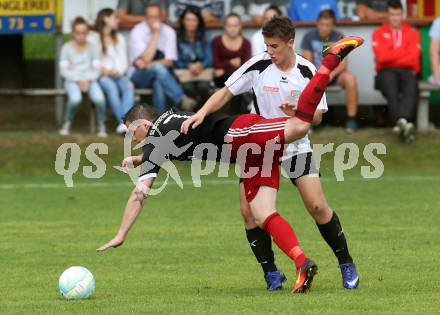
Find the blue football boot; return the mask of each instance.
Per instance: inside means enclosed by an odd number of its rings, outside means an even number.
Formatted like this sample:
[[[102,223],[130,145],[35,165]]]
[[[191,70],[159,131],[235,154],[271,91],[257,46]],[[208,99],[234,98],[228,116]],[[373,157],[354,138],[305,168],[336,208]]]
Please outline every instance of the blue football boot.
[[[358,287],[359,281],[359,277],[356,268],[355,264],[353,262],[350,262],[339,265],[341,272],[343,280],[343,287],[347,289],[354,289]]]
[[[287,280],[286,279],[285,275],[280,271],[272,271],[274,272],[269,272],[265,273],[264,277],[267,284],[267,290],[269,291],[273,291],[278,290],[282,288],[282,283]]]

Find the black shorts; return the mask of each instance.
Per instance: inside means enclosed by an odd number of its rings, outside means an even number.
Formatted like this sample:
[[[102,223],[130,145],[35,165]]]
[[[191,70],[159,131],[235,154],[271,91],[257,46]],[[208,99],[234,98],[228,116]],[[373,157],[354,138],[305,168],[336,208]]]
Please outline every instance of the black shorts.
[[[303,153],[293,156],[290,158],[285,160],[280,163],[282,167],[287,174],[293,184],[296,185],[295,181],[299,178],[306,175],[315,174],[321,175],[319,171],[313,158],[313,152],[306,152],[308,153]]]
[[[281,166],[288,175],[292,183],[296,185],[295,181],[299,178],[303,176],[313,174],[318,174],[320,178],[321,175],[317,167],[313,158],[313,152],[308,152],[292,156],[291,158],[287,159],[280,163]],[[242,179],[240,178],[239,182],[241,183]]]

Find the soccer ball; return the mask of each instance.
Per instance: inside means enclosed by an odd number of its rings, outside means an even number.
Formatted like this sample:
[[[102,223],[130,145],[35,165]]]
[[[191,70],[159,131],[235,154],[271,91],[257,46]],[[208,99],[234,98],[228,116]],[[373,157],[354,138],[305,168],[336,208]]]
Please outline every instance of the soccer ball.
[[[61,294],[65,299],[69,300],[86,299],[90,297],[93,293],[95,289],[95,280],[93,274],[87,269],[83,267],[79,266],[74,266],[65,270],[61,275],[59,279],[59,289]]]

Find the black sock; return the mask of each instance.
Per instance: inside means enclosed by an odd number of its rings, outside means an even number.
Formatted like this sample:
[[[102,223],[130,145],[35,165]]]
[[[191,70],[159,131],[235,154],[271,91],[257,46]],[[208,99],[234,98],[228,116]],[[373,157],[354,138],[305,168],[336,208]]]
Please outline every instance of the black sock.
[[[333,216],[329,222],[324,224],[317,224],[319,230],[322,236],[333,251],[339,262],[341,264],[353,261],[349,253],[347,243],[341,224],[337,215],[334,211]]]
[[[257,260],[260,264],[264,272],[265,273],[275,271],[277,271],[277,268],[274,262],[275,258],[272,249],[272,241],[270,235],[264,230],[258,227],[248,230],[246,228],[246,235],[250,246]]]

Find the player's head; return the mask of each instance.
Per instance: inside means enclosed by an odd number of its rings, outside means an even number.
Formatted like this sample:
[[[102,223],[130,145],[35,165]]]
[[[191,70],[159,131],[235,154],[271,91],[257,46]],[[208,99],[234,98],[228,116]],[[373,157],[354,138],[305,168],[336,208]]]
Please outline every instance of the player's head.
[[[274,5],[271,5],[267,7],[264,12],[264,23],[265,23],[271,19],[276,16],[282,16],[282,12],[281,10],[278,6]]]
[[[136,104],[126,113],[123,119],[124,123],[133,134],[133,139],[137,142],[139,142],[146,138],[149,129],[153,121],[159,116],[152,107],[144,104]]]
[[[262,31],[267,50],[274,64],[282,64],[286,62],[290,58],[293,51],[294,42],[295,36],[295,28],[290,18],[282,16],[280,17],[274,17],[266,23],[264,25]]]
[[[157,3],[152,3],[148,5],[147,6],[145,10],[145,18],[147,23],[151,28],[151,25],[157,22],[161,22],[161,8],[159,4]]]
[[[72,37],[73,41],[80,45],[83,45],[87,43],[87,37],[89,30],[89,26],[87,22],[84,18],[79,16],[80,17],[76,17],[72,23],[71,29]]]
[[[242,23],[241,19],[239,15],[233,12],[231,12],[225,17],[224,22],[224,30],[227,36],[232,37],[230,38],[235,38],[241,35],[242,29]]]
[[[317,21],[317,28],[320,38],[325,39],[323,40],[328,39],[335,26],[336,21],[336,17],[335,12],[331,9],[325,9],[320,12]]]
[[[400,29],[401,26],[403,22],[403,7],[400,0],[389,0],[387,6],[387,11],[388,21],[391,27],[392,28],[396,29]]]

